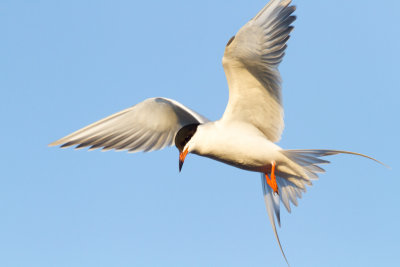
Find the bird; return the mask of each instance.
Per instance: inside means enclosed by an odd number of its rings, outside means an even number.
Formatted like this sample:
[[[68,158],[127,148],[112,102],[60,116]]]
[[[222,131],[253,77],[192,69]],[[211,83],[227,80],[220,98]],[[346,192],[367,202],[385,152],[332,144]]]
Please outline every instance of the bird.
[[[298,200],[306,190],[306,186],[311,186],[313,180],[317,180],[319,174],[326,172],[320,165],[330,163],[324,157],[339,154],[350,154],[364,157],[382,164],[383,163],[367,155],[343,150],[313,149],[284,149],[275,144],[280,140],[284,127],[281,87],[282,81],[278,68],[284,57],[290,35],[294,28],[293,23],[296,19],[294,13],[296,9],[291,0],[271,0],[227,42],[222,61],[229,89],[229,98],[225,111],[219,120],[211,121],[195,111],[174,100],[163,97],[149,98],[131,107],[100,120],[49,144],[49,146],[60,146],[64,148],[72,146],[78,149],[87,147],[91,150],[102,148],[102,150],[126,150],[132,152],[160,150],[168,146],[175,145],[179,152],[179,172],[181,172],[186,157],[190,153],[209,158],[242,169],[260,174],[265,204],[272,228],[281,252],[287,264],[289,264],[281,244],[276,227],[276,222],[280,227],[280,203],[291,213],[291,203],[297,207]]]

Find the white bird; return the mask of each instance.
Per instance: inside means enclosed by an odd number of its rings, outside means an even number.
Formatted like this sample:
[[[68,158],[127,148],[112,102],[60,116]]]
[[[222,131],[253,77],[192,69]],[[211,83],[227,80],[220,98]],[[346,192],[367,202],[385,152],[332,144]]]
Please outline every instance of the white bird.
[[[354,154],[378,161],[370,157],[358,153],[334,150],[285,150],[274,143],[279,140],[284,127],[281,97],[281,79],[278,67],[284,56],[287,42],[293,29],[291,25],[297,18],[291,14],[297,9],[291,4],[291,0],[271,0],[260,12],[240,29],[227,43],[222,61],[229,88],[229,99],[225,112],[220,120],[212,122],[196,112],[173,100],[161,97],[151,98],[92,124],[50,144],[50,146],[60,145],[66,147],[77,145],[76,148],[127,150],[131,152],[156,150],[175,144],[179,151],[179,169],[180,171],[187,154],[192,153],[213,159],[246,170],[261,173],[262,187],[267,210],[273,230],[284,258],[287,262],[276,230],[274,213],[280,226],[280,201],[290,213],[290,202],[297,206],[297,200],[306,190],[306,185],[310,186],[324,170],[317,165],[330,163],[320,157],[338,154]]]

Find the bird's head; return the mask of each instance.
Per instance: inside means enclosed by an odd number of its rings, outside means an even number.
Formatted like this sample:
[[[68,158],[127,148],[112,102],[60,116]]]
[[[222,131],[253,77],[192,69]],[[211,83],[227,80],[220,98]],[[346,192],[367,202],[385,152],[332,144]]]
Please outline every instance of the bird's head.
[[[185,158],[190,151],[190,141],[196,132],[197,128],[199,124],[190,124],[181,128],[177,133],[175,137],[175,146],[178,148],[179,152],[179,171],[181,171]]]

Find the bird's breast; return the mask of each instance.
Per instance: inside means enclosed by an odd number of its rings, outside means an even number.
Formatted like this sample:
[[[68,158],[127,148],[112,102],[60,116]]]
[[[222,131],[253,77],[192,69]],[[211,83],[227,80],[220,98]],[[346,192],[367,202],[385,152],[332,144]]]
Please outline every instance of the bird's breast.
[[[217,125],[213,127],[199,129],[199,134],[196,139],[195,146],[193,153],[219,161],[245,170],[261,172],[265,172],[273,160],[277,161],[280,154],[279,152],[280,148],[269,140],[258,130],[246,124],[236,124],[232,125]]]

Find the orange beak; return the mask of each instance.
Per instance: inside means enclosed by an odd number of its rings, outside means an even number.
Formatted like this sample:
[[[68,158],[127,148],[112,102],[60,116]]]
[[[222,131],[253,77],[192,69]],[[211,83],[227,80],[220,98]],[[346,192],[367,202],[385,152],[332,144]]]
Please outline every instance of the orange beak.
[[[180,173],[185,159],[188,153],[188,149],[185,149],[184,151],[180,153],[179,158],[179,171]]]

